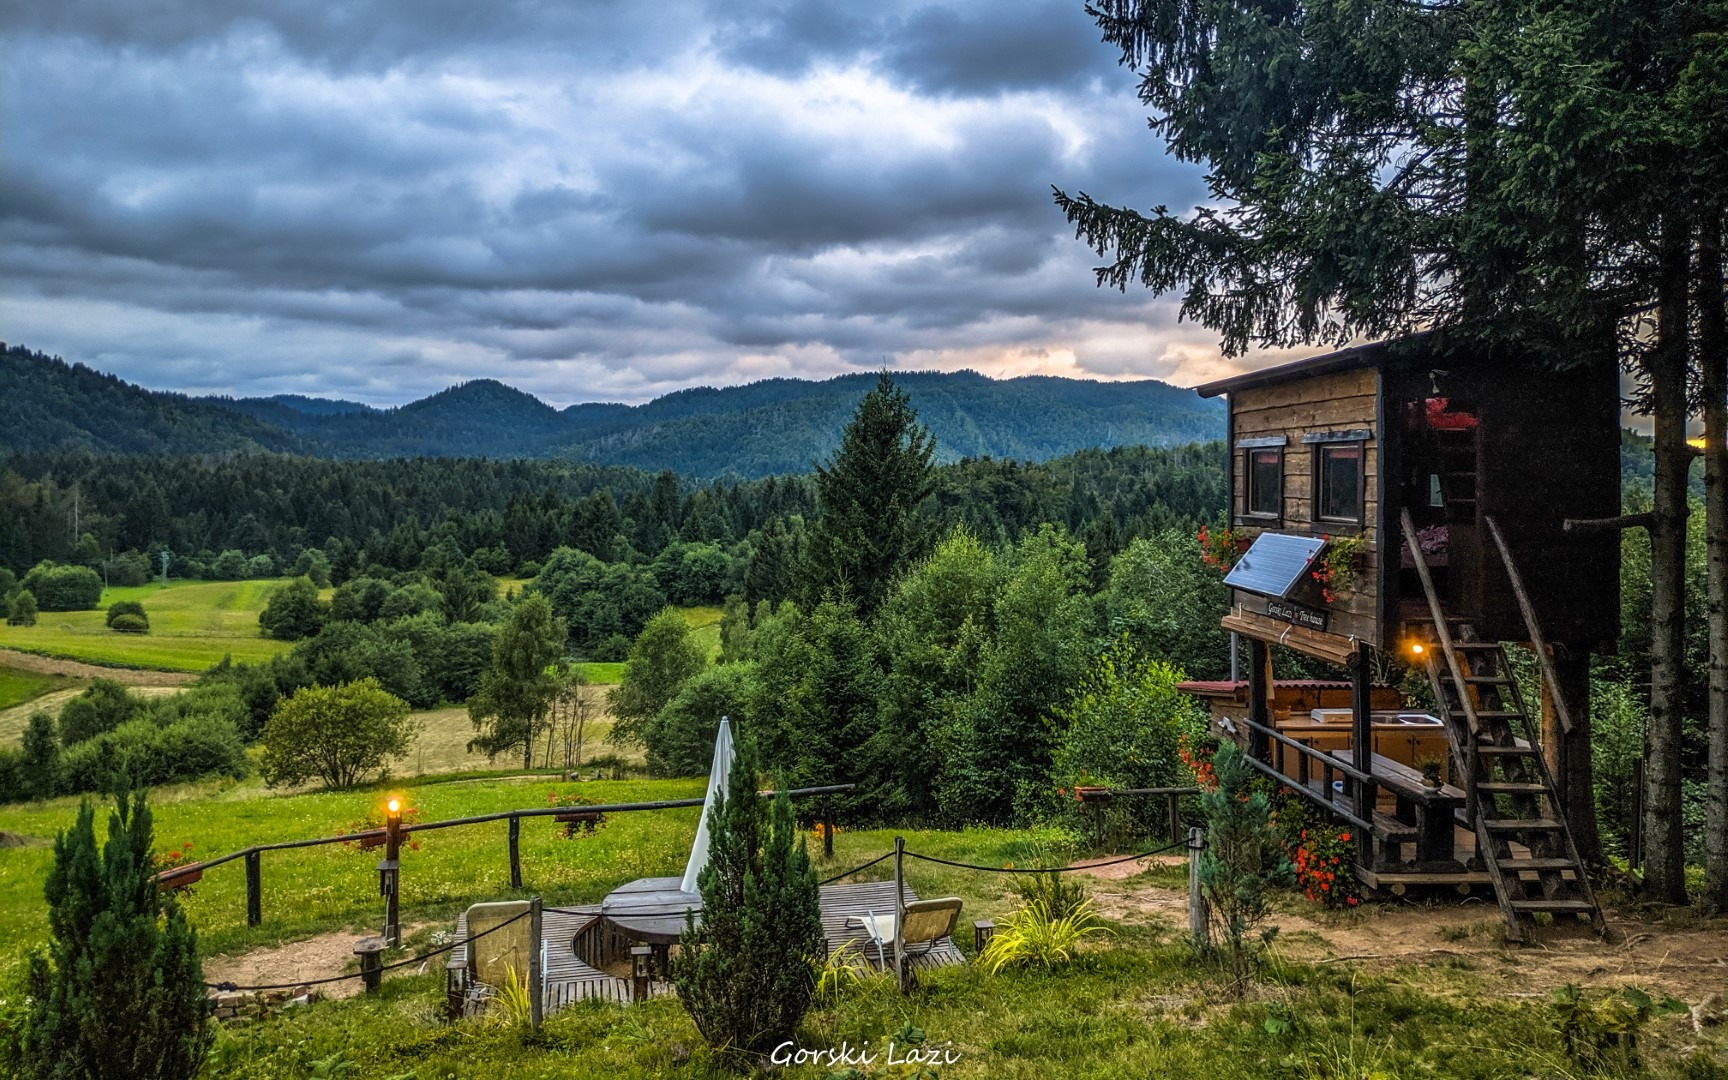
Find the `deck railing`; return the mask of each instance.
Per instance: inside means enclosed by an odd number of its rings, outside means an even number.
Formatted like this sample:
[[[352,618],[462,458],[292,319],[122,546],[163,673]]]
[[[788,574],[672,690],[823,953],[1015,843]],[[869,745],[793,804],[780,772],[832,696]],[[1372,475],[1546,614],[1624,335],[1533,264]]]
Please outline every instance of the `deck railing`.
[[[1244,758],[1256,769],[1322,807],[1330,813],[1354,826],[1367,843],[1372,843],[1373,825],[1355,812],[1354,806],[1366,804],[1371,815],[1377,796],[1377,785],[1373,776],[1332,755],[1252,720],[1242,719],[1251,734],[1264,737],[1269,745],[1295,752],[1296,774],[1292,775],[1250,754]],[[1344,798],[1339,798],[1334,785],[1335,779],[1343,779]],[[1357,801],[1357,785],[1361,786],[1364,799]],[[1318,790],[1313,784],[1317,778],[1319,782]],[[1280,764],[1285,760],[1281,753]]]

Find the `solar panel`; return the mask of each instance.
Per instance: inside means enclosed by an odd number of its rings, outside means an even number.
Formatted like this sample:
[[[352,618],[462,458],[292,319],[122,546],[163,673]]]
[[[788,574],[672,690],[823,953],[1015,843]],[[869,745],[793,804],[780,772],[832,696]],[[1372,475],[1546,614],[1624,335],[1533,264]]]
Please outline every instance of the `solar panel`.
[[[1238,560],[1225,579],[1226,585],[1274,598],[1287,598],[1296,585],[1301,582],[1326,542],[1324,538],[1265,532],[1258,535],[1247,551]]]

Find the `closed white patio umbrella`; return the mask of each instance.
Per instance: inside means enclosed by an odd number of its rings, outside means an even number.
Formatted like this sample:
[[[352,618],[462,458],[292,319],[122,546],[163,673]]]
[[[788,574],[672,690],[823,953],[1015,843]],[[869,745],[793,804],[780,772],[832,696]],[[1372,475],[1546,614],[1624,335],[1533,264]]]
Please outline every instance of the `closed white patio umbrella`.
[[[711,811],[726,789],[734,754],[733,744],[728,718],[723,716],[720,721],[702,813],[688,863],[681,884],[681,892],[692,893],[698,892],[697,875],[709,860],[709,819]]]

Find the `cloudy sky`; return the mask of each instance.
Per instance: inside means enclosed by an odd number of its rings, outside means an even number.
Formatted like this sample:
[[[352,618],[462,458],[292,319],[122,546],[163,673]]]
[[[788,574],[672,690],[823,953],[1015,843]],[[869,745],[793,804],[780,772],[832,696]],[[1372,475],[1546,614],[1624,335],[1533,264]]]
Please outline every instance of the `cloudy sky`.
[[[529,0],[226,0],[10,0],[0,7],[0,336],[160,388],[242,394],[303,392],[392,405],[471,377],[493,376],[555,402],[645,399],[680,387],[889,367],[1200,381],[1229,371],[1206,330],[1176,321],[1173,302],[1094,288],[1093,261],[1050,202],[1051,184],[1122,204],[1190,206],[1204,197],[1197,171],[1165,158],[1122,69],[1077,0],[1044,3],[620,2]]]

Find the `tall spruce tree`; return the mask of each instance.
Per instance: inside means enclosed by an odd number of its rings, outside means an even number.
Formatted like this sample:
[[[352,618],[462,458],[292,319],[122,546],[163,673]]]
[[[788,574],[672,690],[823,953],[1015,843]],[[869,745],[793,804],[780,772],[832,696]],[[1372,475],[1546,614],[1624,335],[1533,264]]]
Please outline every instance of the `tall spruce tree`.
[[[107,842],[98,850],[91,803],[85,801],[72,828],[56,837],[54,865],[45,885],[52,939],[48,952],[31,957],[28,975],[30,1002],[23,1033],[26,1076],[57,1080],[188,1080],[197,1073],[213,1039],[195,934],[171,895],[160,894],[152,877],[152,818],[142,788],[120,796],[110,817]]]
[[[740,738],[724,795],[709,814],[709,861],[697,877],[703,902],[701,926],[686,929],[680,952],[673,958],[671,975],[682,1003],[709,1044],[723,1054],[742,1061],[760,1061],[795,1032],[815,993],[815,970],[823,945],[817,881],[784,789],[767,804],[756,792],[758,755],[753,738]]]
[[[927,522],[919,516],[919,507],[934,490],[934,439],[919,422],[908,395],[883,371],[876,386],[861,400],[842,435],[840,447],[828,462],[817,466],[818,517],[809,534],[802,589],[807,606],[814,606],[825,593],[847,592],[854,600],[862,617],[870,619],[886,596],[894,576],[924,554],[931,536]]]

